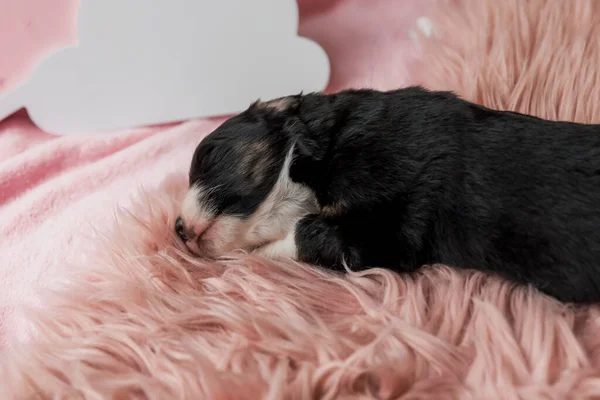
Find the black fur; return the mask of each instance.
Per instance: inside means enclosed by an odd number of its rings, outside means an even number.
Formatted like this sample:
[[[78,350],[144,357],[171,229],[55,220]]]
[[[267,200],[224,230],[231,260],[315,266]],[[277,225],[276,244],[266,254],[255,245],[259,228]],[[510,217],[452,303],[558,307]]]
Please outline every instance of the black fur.
[[[202,141],[194,153],[189,175],[190,186],[198,182],[212,189],[208,194],[207,200],[217,214],[235,215],[244,218],[252,214],[265,199],[275,183],[282,167],[289,144],[289,138],[280,134],[286,119],[282,116],[271,115],[268,119],[253,109],[257,106],[252,106],[249,110],[225,121],[221,126]]]
[[[282,112],[254,106],[228,122],[237,137],[222,140],[222,145],[267,138],[269,150],[265,154],[272,158],[262,183],[251,185],[236,174],[223,171],[236,194],[226,203],[239,203],[248,212],[265,198],[282,164],[285,153],[295,140],[295,159],[290,170],[291,179],[312,188],[322,209],[321,214],[308,216],[297,225],[296,238],[300,260],[342,270],[342,259],[354,269],[382,267],[398,271],[413,271],[425,264],[438,263],[496,273],[516,282],[532,285],[562,301],[593,302],[600,300],[600,126],[548,121],[516,113],[491,110],[465,101],[448,92],[430,92],[416,86],[389,92],[354,90],[329,95],[311,94],[295,97],[292,106]]]

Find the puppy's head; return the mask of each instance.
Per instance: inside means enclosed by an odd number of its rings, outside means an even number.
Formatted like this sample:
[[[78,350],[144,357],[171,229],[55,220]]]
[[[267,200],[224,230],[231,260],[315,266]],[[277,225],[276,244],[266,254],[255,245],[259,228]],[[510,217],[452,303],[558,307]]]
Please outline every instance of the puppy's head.
[[[307,187],[291,180],[289,174],[299,137],[294,134],[294,125],[300,123],[296,116],[301,96],[293,96],[265,103],[257,102],[244,112],[226,121],[199,144],[194,154],[189,173],[189,188],[182,204],[181,212],[175,227],[178,234],[192,252],[198,255],[214,258],[236,249],[251,251],[282,238],[293,228],[298,219],[317,210],[315,196]]]

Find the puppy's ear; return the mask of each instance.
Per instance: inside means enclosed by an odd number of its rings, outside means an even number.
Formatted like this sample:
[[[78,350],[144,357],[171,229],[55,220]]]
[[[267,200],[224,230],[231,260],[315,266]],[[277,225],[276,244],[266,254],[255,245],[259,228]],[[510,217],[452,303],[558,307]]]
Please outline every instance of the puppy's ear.
[[[301,157],[317,162],[322,161],[326,155],[329,146],[335,135],[335,129],[338,128],[339,114],[335,108],[333,96],[329,96],[318,94],[310,94],[305,96],[302,95],[294,96],[294,105],[290,106],[285,125],[283,130],[294,139],[296,146],[296,157]]]
[[[303,120],[297,115],[290,115],[285,121],[283,128],[284,133],[289,137],[291,142],[294,143],[294,160],[297,161],[302,160],[306,162],[320,162],[325,156],[325,150],[326,146],[321,142],[317,136],[312,134]]]
[[[313,188],[320,187],[320,177],[319,170],[322,169],[327,150],[316,140],[310,135],[302,121],[296,116],[287,119],[284,128],[284,132],[289,135],[290,139],[294,146],[293,153],[293,160],[290,166],[289,174],[292,180],[296,182],[305,184]]]
[[[305,165],[312,164],[316,169],[324,161],[326,154],[326,149],[321,146],[316,141],[306,137],[300,137],[295,141],[294,154],[294,162],[299,164],[301,163]]]
[[[295,145],[294,150],[294,159],[290,169],[290,176],[294,181],[305,184],[317,191],[322,187],[325,177],[329,154],[345,117],[336,107],[335,97],[316,94],[312,94],[300,97],[295,112],[289,114],[284,125],[284,130]]]

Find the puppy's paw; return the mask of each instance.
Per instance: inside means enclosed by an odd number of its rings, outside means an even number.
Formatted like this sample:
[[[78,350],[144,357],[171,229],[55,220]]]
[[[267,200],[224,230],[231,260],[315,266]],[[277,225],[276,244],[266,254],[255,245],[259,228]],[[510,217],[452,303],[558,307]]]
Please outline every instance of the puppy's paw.
[[[258,248],[253,251],[253,254],[272,259],[283,259],[287,258],[297,260],[298,254],[298,250],[295,238],[295,233],[292,229],[285,238],[269,243]]]

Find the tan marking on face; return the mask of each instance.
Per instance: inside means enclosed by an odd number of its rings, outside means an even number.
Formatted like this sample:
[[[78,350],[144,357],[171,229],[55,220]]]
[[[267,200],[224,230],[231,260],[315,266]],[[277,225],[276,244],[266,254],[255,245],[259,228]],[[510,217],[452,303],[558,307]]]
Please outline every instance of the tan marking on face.
[[[250,179],[255,183],[259,183],[265,178],[264,174],[270,162],[272,161],[269,155],[269,147],[268,141],[264,140],[253,143],[246,147],[241,147],[236,150],[239,154],[240,161],[238,165],[240,171],[246,171]]]
[[[268,153],[269,149],[269,143],[265,140],[261,140],[256,142],[249,145],[245,151],[249,154],[256,154],[263,155]]]

